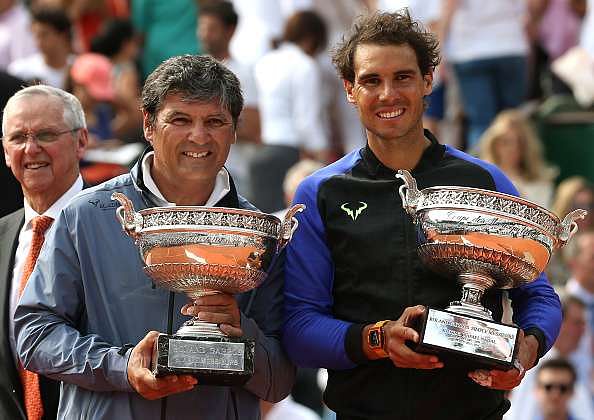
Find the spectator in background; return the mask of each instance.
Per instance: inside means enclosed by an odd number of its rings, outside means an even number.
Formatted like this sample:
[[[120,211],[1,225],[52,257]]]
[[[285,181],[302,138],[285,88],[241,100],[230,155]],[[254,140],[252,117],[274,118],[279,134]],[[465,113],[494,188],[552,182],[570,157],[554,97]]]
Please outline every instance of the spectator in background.
[[[74,58],[71,46],[72,37],[70,21],[64,10],[56,8],[41,8],[33,11],[31,28],[39,52],[12,62],[7,69],[9,73],[24,80],[48,85],[63,89],[65,85],[68,69]]]
[[[578,208],[586,209],[589,213],[585,218],[577,221],[580,230],[594,230],[594,186],[587,180],[580,176],[573,176],[562,181],[557,187],[552,207],[552,210],[558,217],[563,218],[569,212]]]
[[[135,34],[134,29],[130,21],[126,19],[115,19],[106,22],[100,31],[91,43],[91,52],[102,54],[110,59],[112,66],[111,76],[114,93],[114,98],[118,107],[118,112],[112,124],[113,130],[116,137],[125,141],[136,141],[142,137],[142,115],[140,111],[140,76],[136,65],[139,49],[138,40]]]
[[[25,88],[12,96],[4,109],[2,125],[4,134],[2,142],[7,164],[21,185],[25,199],[21,204],[22,208],[0,220],[0,324],[0,364],[2,371],[0,378],[0,418],[13,420],[40,419],[31,411],[36,403],[40,403],[46,420],[56,418],[59,395],[59,382],[23,370],[18,360],[14,335],[13,315],[21,294],[35,261],[32,255],[34,243],[39,237],[36,226],[41,217],[55,219],[71,198],[83,189],[83,181],[79,173],[79,163],[87,144],[87,134],[83,110],[78,100],[72,95],[53,87],[41,85]]]
[[[132,0],[132,21],[137,31],[142,37],[142,44],[141,63],[143,78],[147,76],[162,62],[171,57],[186,54],[198,54],[201,50],[196,37],[196,18],[198,14],[198,0]]]
[[[327,37],[325,23],[319,15],[311,11],[300,11],[290,17],[285,26],[282,45],[278,48],[265,55],[255,66],[255,76],[258,93],[262,132],[262,146],[250,164],[251,188],[254,204],[265,212],[273,212],[284,208],[282,183],[288,169],[300,159],[301,155],[311,157],[324,162],[327,158],[328,141],[324,125],[321,119],[322,107],[319,93],[322,88],[320,70],[313,57],[325,46]]]
[[[528,21],[527,30],[528,37],[531,44],[531,54],[529,66],[529,85],[528,98],[533,99],[538,99],[555,94],[571,94],[571,89],[550,71],[550,66],[553,61],[561,56],[571,48],[578,44],[582,18],[585,11],[585,0],[533,0],[528,2],[529,14],[534,17]]]
[[[564,256],[571,271],[571,277],[566,286],[567,292],[583,300],[588,307],[588,324],[594,336],[594,231],[584,231],[578,233],[567,246]]]
[[[519,191],[522,197],[548,209],[551,207],[554,188],[553,181],[558,172],[545,162],[541,143],[534,129],[529,121],[519,110],[508,110],[500,113],[481,137],[478,146],[481,159],[496,165],[509,177]]]
[[[300,183],[307,177],[324,166],[321,162],[310,159],[302,159],[290,168],[287,172],[283,182],[284,201],[286,206],[289,207],[293,201],[295,193]],[[274,213],[282,220],[288,208],[286,208]]]
[[[569,362],[563,359],[554,359],[546,362],[539,368],[536,386],[534,391],[540,408],[541,415],[530,418],[533,420],[574,420],[591,418],[593,417],[580,417],[571,410],[569,408],[568,404],[574,393],[574,386],[576,378],[576,370]]]
[[[591,362],[584,358],[581,343],[589,338],[589,334],[587,334],[586,309],[584,302],[575,296],[567,295],[562,300],[563,319],[558,337],[552,349],[543,357],[534,370],[528,372],[520,385],[512,390],[511,397],[511,408],[504,417],[505,420],[537,420],[539,412],[539,405],[534,393],[535,383],[538,387],[539,367],[544,366],[551,360],[562,358],[568,360],[573,366],[578,367],[578,377],[575,383],[575,391],[568,400],[573,414],[579,419],[594,419],[594,409],[589,390],[589,375],[591,371]]]
[[[568,213],[579,208],[589,211],[584,219],[578,220],[576,222],[581,233],[588,231],[594,230],[594,186],[581,176],[574,176],[564,180],[557,186],[551,210],[556,215],[562,220]],[[570,275],[566,254],[571,253],[570,249],[574,249],[575,239],[568,246],[561,249],[554,253],[546,270],[551,282],[557,285],[565,285]]]
[[[0,152],[0,184],[2,187],[3,198],[0,204],[0,218],[18,209],[22,206],[23,200],[22,190],[19,183],[5,163],[4,155]],[[0,70],[0,109],[4,109],[9,98],[27,84],[20,79],[14,77],[5,72]]]
[[[30,28],[30,17],[29,12],[20,0],[0,0],[0,70],[6,70],[9,64],[15,60],[29,56],[38,51]]]
[[[112,64],[105,56],[94,53],[84,53],[77,57],[70,70],[70,90],[80,101],[85,112],[91,142],[90,147],[96,147],[103,141],[114,139],[115,134],[112,126],[114,118],[114,110],[112,104],[115,98],[112,80]]]
[[[201,2],[200,12],[198,18],[197,35],[204,52],[219,60],[235,73],[240,81],[244,97],[244,105],[237,128],[237,142],[232,145],[226,166],[237,182],[238,189],[250,200],[252,196],[249,190],[249,163],[257,150],[256,144],[260,144],[260,116],[258,111],[257,92],[252,67],[239,61],[230,54],[229,45],[238,24],[238,16],[234,9],[233,5],[230,1],[211,0]]]
[[[526,15],[525,0],[502,0],[485,2],[484,0],[444,0],[443,20],[446,37],[446,57],[452,65],[459,83],[464,112],[468,120],[467,149],[472,149],[497,114],[502,110],[517,107],[525,99],[528,45],[524,30],[524,20]]]

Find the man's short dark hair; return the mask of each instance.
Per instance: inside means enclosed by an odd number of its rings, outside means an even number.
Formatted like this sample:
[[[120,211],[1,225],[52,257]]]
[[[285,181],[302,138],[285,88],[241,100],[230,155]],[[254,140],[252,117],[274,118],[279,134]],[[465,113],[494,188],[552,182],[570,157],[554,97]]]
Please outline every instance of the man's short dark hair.
[[[544,360],[539,363],[538,368],[538,374],[546,369],[565,370],[569,372],[571,376],[571,381],[572,387],[575,383],[577,378],[577,373],[575,368],[572,363],[567,360],[563,358],[554,358],[552,359]]]
[[[104,24],[98,33],[92,38],[91,43],[90,52],[95,52],[109,57],[113,57],[121,51],[126,42],[134,38],[135,34],[134,27],[129,19],[115,18],[104,23]]]
[[[230,27],[236,27],[238,23],[238,15],[235,10],[232,3],[228,1],[224,0],[209,0],[201,3],[199,12],[201,16],[207,15],[211,15],[217,17],[225,26]]]
[[[35,22],[47,25],[53,28],[57,32],[66,35],[70,41],[72,34],[72,25],[70,20],[64,10],[56,8],[43,7],[33,9],[31,14],[32,22]]]
[[[435,35],[425,30],[419,23],[412,20],[408,10],[396,13],[378,12],[360,17],[354,24],[349,35],[343,38],[333,51],[332,56],[333,62],[339,74],[342,78],[351,82],[355,81],[354,56],[357,47],[362,44],[395,45],[409,45],[415,52],[419,68],[422,75],[430,74],[439,63],[440,59],[439,43]]]
[[[234,125],[236,125],[243,106],[243,97],[239,81],[235,75],[221,63],[209,56],[187,55],[172,57],[160,64],[148,77],[144,85],[141,96],[142,108],[148,115],[151,124],[155,123],[157,114],[161,108],[167,96],[174,94],[180,94],[183,99],[188,101],[209,102],[213,100],[219,100],[221,105],[229,111],[232,117]]]
[[[297,44],[304,40],[311,39],[313,43],[313,47],[314,51],[320,51],[326,46],[327,40],[327,27],[325,22],[322,17],[313,11],[308,10],[304,10],[295,13],[288,18],[284,28],[283,40]]]

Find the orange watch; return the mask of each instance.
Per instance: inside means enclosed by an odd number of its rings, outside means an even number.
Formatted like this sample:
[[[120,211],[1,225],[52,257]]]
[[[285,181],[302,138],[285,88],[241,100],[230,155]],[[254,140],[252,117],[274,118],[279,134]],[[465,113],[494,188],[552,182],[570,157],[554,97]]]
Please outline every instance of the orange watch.
[[[384,320],[376,323],[369,329],[367,336],[367,342],[369,347],[373,353],[377,356],[381,358],[386,358],[390,355],[384,350],[385,344],[385,337],[383,327],[389,320]]]

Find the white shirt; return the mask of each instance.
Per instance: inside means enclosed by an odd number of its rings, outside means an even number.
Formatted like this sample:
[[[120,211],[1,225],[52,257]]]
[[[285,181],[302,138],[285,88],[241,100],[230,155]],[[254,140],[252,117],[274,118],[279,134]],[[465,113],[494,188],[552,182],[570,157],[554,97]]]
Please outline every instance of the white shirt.
[[[290,395],[274,405],[262,420],[320,420],[320,417],[312,410],[294,401]]]
[[[420,21],[426,24],[432,21],[436,21],[440,18],[441,6],[441,0],[378,0],[378,9],[390,12],[398,11],[404,8],[408,8],[412,18]]]
[[[231,55],[242,62],[251,64],[255,63],[267,52],[271,49],[271,39],[281,36],[283,27],[283,17],[281,5],[278,0],[232,0],[234,8],[239,16],[238,24],[230,44],[230,49]]]
[[[24,6],[19,1],[10,9],[0,15],[0,69],[5,70],[10,63],[16,59],[28,56],[37,52],[37,48],[30,29],[30,19],[29,14]]]
[[[261,118],[262,140],[264,144],[289,146],[314,151],[318,151],[328,148],[327,138],[321,117],[322,113],[322,101],[320,93],[322,89],[321,74],[316,62],[313,58],[304,53],[299,47],[291,43],[284,43],[277,49],[265,55],[255,66],[255,79],[258,90],[259,108]]]
[[[142,162],[142,168],[143,180],[146,187],[152,194],[156,196],[158,200],[157,204],[162,207],[168,207],[177,205],[166,200],[158,188],[152,177],[151,170],[152,163],[154,156],[154,150],[145,155]],[[207,207],[214,207],[230,190],[230,182],[229,175],[225,168],[221,168],[216,177],[214,188],[210,196],[204,205]]]
[[[481,59],[494,58],[505,56],[525,56],[528,51],[528,43],[525,36],[523,26],[523,20],[525,12],[525,0],[499,0],[495,1],[475,0],[466,0],[460,3],[452,18],[446,46],[448,60],[452,62],[462,62]]]
[[[584,48],[589,53],[591,57],[594,57],[594,0],[587,0],[587,11],[585,16],[582,22],[582,28],[580,42],[580,46]]]
[[[26,81],[34,79],[38,79],[45,84],[62,89],[65,87],[67,71],[75,56],[70,56],[67,61],[67,65],[62,68],[58,69],[48,66],[43,57],[39,52],[30,56],[16,60],[9,65],[7,71],[12,75]]]
[[[19,292],[20,280],[23,274],[24,264],[28,254],[33,235],[31,222],[34,217],[40,216],[36,211],[31,208],[25,198],[24,205],[24,224],[19,234],[18,240],[18,244],[16,252],[10,291],[10,307],[9,338],[12,351],[16,358],[16,343],[14,335],[14,324],[12,321],[19,299]],[[55,202],[42,215],[47,216],[57,219],[62,209],[65,208],[69,201],[83,189],[83,181],[80,174],[73,185]]]
[[[236,75],[240,82],[244,99],[244,107],[257,107],[257,89],[253,74],[253,70],[251,66],[243,63],[232,57],[229,57],[221,62],[226,66]]]

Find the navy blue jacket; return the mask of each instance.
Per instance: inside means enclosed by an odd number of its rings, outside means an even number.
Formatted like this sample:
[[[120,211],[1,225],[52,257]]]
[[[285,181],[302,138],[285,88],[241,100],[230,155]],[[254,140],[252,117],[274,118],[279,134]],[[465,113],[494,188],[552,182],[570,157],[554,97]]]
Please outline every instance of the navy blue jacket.
[[[397,319],[406,307],[421,304],[441,308],[460,298],[461,288],[457,282],[429,271],[421,262],[416,252],[416,233],[411,218],[404,212],[398,188],[403,182],[396,179],[394,171],[383,165],[368,147],[350,154],[306,179],[298,189],[294,202],[306,204],[307,209],[298,216],[299,226],[287,248],[285,295],[286,316],[283,331],[283,344],[296,365],[329,368],[329,380],[325,395],[326,404],[344,418],[453,419],[497,419],[510,407],[502,392],[481,387],[468,379],[465,372],[449,367],[431,371],[396,368],[389,359],[370,361],[363,355],[361,334],[364,325],[386,319]],[[481,188],[517,195],[517,191],[499,169],[448,146],[441,145],[427,130],[425,134],[432,142],[412,172],[420,189],[432,186],[453,185]],[[551,347],[558,334],[561,318],[559,299],[543,274],[532,283],[510,290],[515,323],[539,340],[540,356]],[[491,310],[496,320],[502,317],[501,290],[489,290],[482,303]]]

